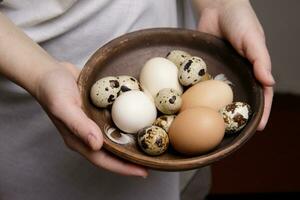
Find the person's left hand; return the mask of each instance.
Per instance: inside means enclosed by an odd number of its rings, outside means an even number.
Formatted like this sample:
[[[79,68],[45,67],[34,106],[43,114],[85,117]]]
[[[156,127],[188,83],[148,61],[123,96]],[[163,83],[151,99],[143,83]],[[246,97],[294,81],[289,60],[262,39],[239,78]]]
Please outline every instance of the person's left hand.
[[[263,130],[265,127],[268,120],[271,109],[273,94],[273,89],[272,87],[275,83],[274,79],[271,73],[271,62],[267,47],[266,46],[264,32],[248,0],[195,0],[201,15],[198,25],[198,30],[204,32],[212,34],[228,40],[237,51],[241,55],[247,58],[253,65],[255,77],[259,80],[263,87],[265,99],[264,112],[260,123],[257,130]]]

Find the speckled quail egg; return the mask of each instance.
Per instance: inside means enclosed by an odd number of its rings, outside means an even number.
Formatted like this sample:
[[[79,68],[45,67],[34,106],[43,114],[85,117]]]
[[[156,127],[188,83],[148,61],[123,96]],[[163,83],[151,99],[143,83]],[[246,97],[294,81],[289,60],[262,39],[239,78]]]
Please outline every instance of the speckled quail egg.
[[[165,152],[167,150],[169,143],[169,139],[168,135],[165,130],[157,126],[148,126],[138,131],[137,136],[138,143],[141,149],[147,154],[152,156],[156,156],[161,154]]]
[[[120,89],[118,95],[120,95],[125,92],[132,90],[140,90],[140,85],[137,79],[131,76],[123,75],[121,76],[117,76],[117,78],[119,81],[120,85]]]
[[[169,131],[169,128],[171,125],[176,116],[177,115],[163,115],[159,117],[158,117],[153,124],[154,125],[158,126],[162,128],[167,132]]]
[[[234,102],[230,104],[221,109],[220,112],[222,114],[225,124],[226,129],[225,130],[227,134],[230,134],[235,133],[241,130],[246,124],[251,114],[251,110],[250,106],[246,103],[242,102]]]
[[[170,88],[164,88],[157,93],[155,97],[155,104],[158,110],[165,114],[174,114],[180,110],[182,104],[182,100],[180,94],[180,92],[174,89]]]
[[[197,83],[203,78],[206,73],[207,69],[207,66],[205,62],[199,57],[198,57],[195,56],[185,60],[181,66],[180,65],[178,74],[179,80],[179,82],[184,86],[189,86],[193,85]]]
[[[108,76],[103,78],[102,78],[95,82],[93,86],[91,87],[90,96],[92,101],[95,106],[99,107],[104,108],[113,103],[120,89],[120,84],[117,78],[112,76]]]
[[[182,64],[186,59],[191,57],[192,56],[188,53],[184,51],[180,50],[173,50],[169,52],[166,56],[167,59],[171,61],[178,67],[180,67],[181,64],[182,66]]]

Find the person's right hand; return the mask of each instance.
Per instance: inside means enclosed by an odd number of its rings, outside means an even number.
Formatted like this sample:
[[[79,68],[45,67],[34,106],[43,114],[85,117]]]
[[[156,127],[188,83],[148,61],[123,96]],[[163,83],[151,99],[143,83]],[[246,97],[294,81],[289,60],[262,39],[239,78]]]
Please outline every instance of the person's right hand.
[[[146,177],[148,175],[146,169],[140,166],[119,159],[102,149],[101,150],[103,140],[101,131],[94,121],[88,118],[81,108],[81,100],[76,82],[79,72],[76,67],[69,63],[61,63],[61,65],[39,77],[36,89],[36,98],[48,114],[62,136],[66,145],[72,150],[78,152],[96,166],[124,175],[129,175]]]

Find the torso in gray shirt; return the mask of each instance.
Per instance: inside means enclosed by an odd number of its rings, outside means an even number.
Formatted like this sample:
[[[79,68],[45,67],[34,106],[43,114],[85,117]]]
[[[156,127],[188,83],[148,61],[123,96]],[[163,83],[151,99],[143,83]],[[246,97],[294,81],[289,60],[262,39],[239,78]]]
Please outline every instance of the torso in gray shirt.
[[[179,182],[178,173],[172,173],[152,171],[147,179],[120,176],[95,167],[77,154],[67,149],[55,128],[39,105],[23,90],[4,79],[0,77],[0,200],[70,199],[74,200],[85,199],[89,200],[96,199],[122,200],[127,199],[149,199],[153,200],[170,199],[174,200],[179,199]],[[163,0],[159,1],[147,0],[51,0],[44,1],[34,0],[19,1],[15,0],[4,0],[0,5],[0,11],[13,20],[20,28],[54,57],[59,60],[72,62],[80,68],[94,51],[108,41],[124,33],[143,28],[158,27],[174,27],[178,26],[176,0]]]

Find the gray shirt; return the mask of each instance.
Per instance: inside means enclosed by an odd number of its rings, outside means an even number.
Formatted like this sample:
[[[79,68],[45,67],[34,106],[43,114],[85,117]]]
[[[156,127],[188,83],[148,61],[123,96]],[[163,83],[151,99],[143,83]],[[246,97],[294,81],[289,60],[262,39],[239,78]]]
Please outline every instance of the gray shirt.
[[[179,199],[179,177],[178,173],[151,171],[147,179],[120,176],[95,167],[77,154],[67,149],[55,128],[37,102],[22,89],[0,76],[0,200],[71,199],[107,199],[111,200],[136,199]],[[178,9],[175,0],[113,0],[49,0],[45,1],[35,0],[20,1],[16,0],[4,0],[0,5],[0,11],[6,15],[29,36],[38,43],[50,54],[58,60],[71,62],[81,68],[91,54],[98,48],[108,41],[122,34],[143,28],[158,27],[178,27]]]

